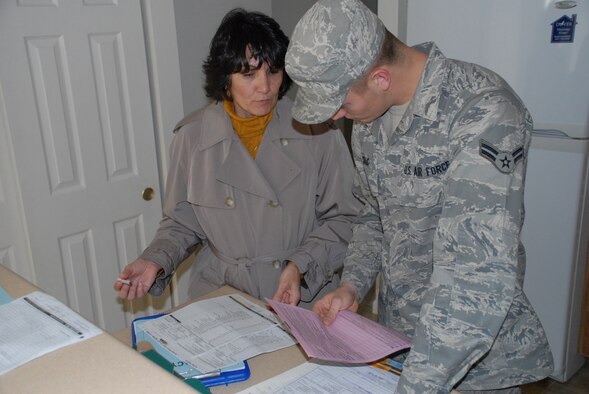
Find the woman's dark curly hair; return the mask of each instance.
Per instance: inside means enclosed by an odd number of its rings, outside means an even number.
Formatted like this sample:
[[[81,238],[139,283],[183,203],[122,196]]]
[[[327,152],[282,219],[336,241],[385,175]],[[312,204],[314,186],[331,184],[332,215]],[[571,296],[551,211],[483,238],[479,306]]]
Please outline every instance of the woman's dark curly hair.
[[[289,42],[288,38],[275,20],[261,13],[255,12],[248,12],[240,8],[236,8],[229,12],[223,19],[211,42],[209,55],[203,64],[203,69],[205,76],[205,88],[206,96],[217,101],[231,100],[228,92],[231,82],[230,75],[237,72],[248,72],[250,67],[246,53],[247,48],[251,51],[251,56],[261,63],[266,62],[271,69],[284,70],[285,62],[285,56]],[[292,81],[284,71],[283,80],[279,89],[278,98],[282,98],[290,86]]]

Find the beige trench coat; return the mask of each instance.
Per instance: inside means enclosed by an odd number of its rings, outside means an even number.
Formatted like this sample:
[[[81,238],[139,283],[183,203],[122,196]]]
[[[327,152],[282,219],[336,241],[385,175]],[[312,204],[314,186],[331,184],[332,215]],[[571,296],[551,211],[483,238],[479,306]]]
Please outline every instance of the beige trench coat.
[[[197,245],[202,244],[191,272],[190,296],[195,297],[227,284],[259,298],[272,297],[277,288],[279,276],[287,261],[294,261],[304,276],[301,297],[303,306],[337,286],[351,231],[351,224],[357,214],[359,203],[352,194],[353,164],[346,143],[340,130],[305,126],[294,123],[290,114],[292,102],[286,97],[279,101],[254,160],[247,151],[233,130],[230,119],[220,103],[214,103],[189,115],[177,125],[170,151],[171,158],[164,204],[164,217],[154,239],[141,257],[158,263],[165,270],[149,292],[154,295],[160,295],[177,266],[194,251]]]

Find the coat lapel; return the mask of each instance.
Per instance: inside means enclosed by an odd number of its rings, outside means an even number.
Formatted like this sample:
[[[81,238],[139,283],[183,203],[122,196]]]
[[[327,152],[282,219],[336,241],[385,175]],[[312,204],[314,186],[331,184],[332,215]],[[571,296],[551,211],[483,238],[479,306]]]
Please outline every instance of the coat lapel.
[[[217,180],[236,188],[272,201],[277,201],[276,194],[246,149],[240,142],[236,134],[231,140],[228,155],[217,173]]]
[[[270,184],[278,194],[288,186],[301,172],[300,167],[287,156],[284,152],[288,147],[288,143],[290,143],[290,139],[283,135],[284,133],[277,132],[270,126],[268,132],[268,137],[260,148],[264,150],[260,152],[258,160],[259,167]]]
[[[202,131],[198,145],[198,149],[202,152],[202,160],[201,164],[207,167],[207,171],[214,171],[216,180],[221,183],[261,197],[273,201],[277,200],[274,192],[243,145],[239,142],[239,137],[234,133],[229,116],[225,113],[222,103],[216,103],[210,105],[211,111],[206,112],[202,121]]]
[[[279,101],[278,106],[273,118],[269,124],[258,152],[256,161],[250,156],[248,151],[241,143],[238,136],[233,132],[230,119],[224,112],[221,104],[216,105],[210,117],[203,119],[203,132],[199,146],[200,151],[211,148],[218,143],[229,144],[227,155],[218,170],[216,177],[218,181],[246,192],[274,201],[278,201],[277,195],[289,185],[301,172],[299,165],[292,161],[285,152],[289,149],[288,145],[292,140],[313,138],[313,136],[299,132],[292,127],[290,114],[284,115],[283,103]],[[278,122],[282,116],[288,116],[282,122]]]

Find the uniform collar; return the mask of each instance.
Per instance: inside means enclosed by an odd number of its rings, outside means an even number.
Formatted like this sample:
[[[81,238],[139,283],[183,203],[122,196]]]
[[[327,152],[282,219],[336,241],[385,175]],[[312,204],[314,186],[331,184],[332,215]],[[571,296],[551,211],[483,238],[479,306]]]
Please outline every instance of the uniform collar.
[[[416,92],[407,109],[406,114],[410,114],[433,121],[437,118],[441,87],[445,76],[445,64],[446,58],[436,45],[432,42],[427,42],[414,46],[414,48],[428,54],[428,57],[419,83]],[[407,132],[411,126],[413,116],[405,116],[401,121],[397,129],[401,134]]]

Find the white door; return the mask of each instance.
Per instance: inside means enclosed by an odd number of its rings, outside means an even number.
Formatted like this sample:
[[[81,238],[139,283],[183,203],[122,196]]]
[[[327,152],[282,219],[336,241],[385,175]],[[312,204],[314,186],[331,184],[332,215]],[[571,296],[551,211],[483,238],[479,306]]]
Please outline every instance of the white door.
[[[0,218],[7,215],[16,224],[21,216],[25,222],[15,228],[28,234],[32,261],[15,261],[15,253],[4,253],[12,258],[9,266],[30,275],[29,279],[108,331],[124,328],[135,315],[149,314],[170,307],[170,297],[157,298],[158,305],[152,308],[150,299],[130,305],[122,305],[112,287],[119,271],[140,253],[152,237],[161,217],[161,207],[157,163],[140,0],[1,0],[0,5],[0,90],[0,123],[0,143],[10,142],[12,146],[2,146],[1,151],[13,152],[16,183],[0,188],[3,194],[12,194],[6,201],[22,201],[20,212],[12,212],[15,204],[3,206],[0,194]],[[0,259],[3,251],[12,251],[10,240],[0,240]],[[152,200],[147,201],[141,197],[146,187],[153,188]],[[1,235],[11,232],[3,222]],[[6,174],[10,169],[5,166],[0,172]],[[26,252],[18,257],[26,260]]]

